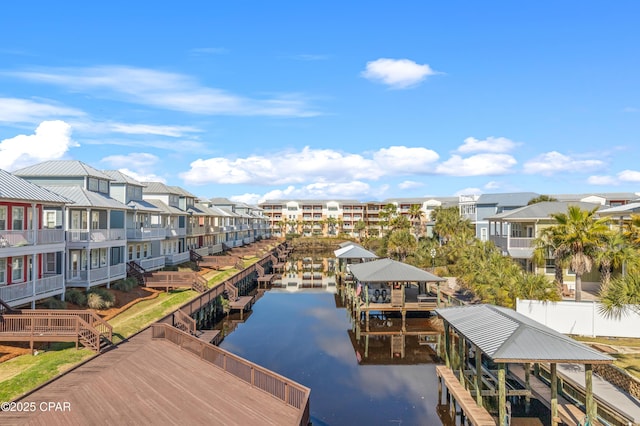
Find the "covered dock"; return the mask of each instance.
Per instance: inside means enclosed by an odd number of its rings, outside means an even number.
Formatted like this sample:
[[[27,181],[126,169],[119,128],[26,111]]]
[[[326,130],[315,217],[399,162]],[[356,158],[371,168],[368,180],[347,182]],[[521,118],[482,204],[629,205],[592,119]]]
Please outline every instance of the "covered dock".
[[[561,424],[574,425],[589,419],[593,423],[597,418],[597,410],[593,390],[593,364],[612,364],[613,358],[553,330],[510,309],[491,305],[470,305],[461,307],[440,308],[435,311],[444,320],[445,338],[445,363],[474,397],[478,406],[486,406],[487,398],[497,398],[498,419],[505,419],[498,424],[508,420],[507,397],[524,397],[528,404],[530,396],[539,396],[532,391],[539,381],[531,378],[532,368],[534,377],[540,377],[541,365],[549,367],[551,425]],[[584,365],[585,388],[584,411],[572,403],[559,398],[557,365],[567,363]],[[516,364],[515,368],[523,368],[525,377],[524,383],[519,382],[516,376],[509,371],[510,364]]]

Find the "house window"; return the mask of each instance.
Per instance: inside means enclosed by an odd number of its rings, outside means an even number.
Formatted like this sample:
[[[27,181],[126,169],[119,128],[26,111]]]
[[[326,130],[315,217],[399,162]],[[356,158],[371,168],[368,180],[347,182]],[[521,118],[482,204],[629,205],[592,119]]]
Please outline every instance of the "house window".
[[[22,207],[13,207],[12,210],[12,229],[15,230],[20,230],[24,229],[24,208]]]
[[[5,206],[0,206],[0,230],[6,230],[7,212],[7,207]]]
[[[100,223],[100,215],[98,211],[92,211],[91,214],[91,229],[100,229],[99,225]]]
[[[44,265],[45,269],[44,273],[55,273],[56,271],[56,253],[46,253],[45,256],[45,263]]]
[[[107,266],[107,248],[101,248],[100,251],[100,266],[102,267]]]
[[[94,249],[90,251],[91,267],[91,269],[94,269],[99,267],[99,251],[98,249]]]
[[[88,178],[88,190],[96,192],[99,190],[99,186],[98,179],[89,177],[91,178]]]
[[[7,263],[6,258],[0,258],[0,284],[6,284],[6,267]]]
[[[146,258],[147,258],[148,254],[148,245],[146,242],[143,246],[143,257]]]
[[[24,261],[22,257],[15,257],[14,259],[13,257],[12,270],[12,282],[20,282],[24,280]]]
[[[545,273],[548,274],[555,274],[555,259],[549,258],[545,260]]]
[[[133,260],[133,245],[129,245],[128,248],[128,257],[129,261]]]
[[[47,211],[46,214],[46,227],[49,229],[55,229],[56,227],[56,212],[52,211]]]
[[[136,245],[136,259],[140,259],[141,255],[141,245],[137,244],[139,245]]]

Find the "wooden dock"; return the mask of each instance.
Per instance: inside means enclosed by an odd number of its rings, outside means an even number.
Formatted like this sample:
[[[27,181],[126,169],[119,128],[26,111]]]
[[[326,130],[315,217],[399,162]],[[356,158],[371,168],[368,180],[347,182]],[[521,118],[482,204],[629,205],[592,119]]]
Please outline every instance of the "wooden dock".
[[[442,387],[443,381],[447,391],[446,397],[451,413],[451,418],[455,419],[456,415],[456,402],[460,409],[461,424],[466,424],[465,420],[470,424],[476,426],[496,426],[496,421],[484,407],[477,405],[475,400],[471,395],[468,390],[461,385],[458,379],[448,367],[440,365],[436,367],[436,372],[438,377],[439,405],[442,399]]]
[[[38,408],[43,401],[60,403],[60,410],[37,410],[33,412],[0,412],[0,422],[3,426],[16,425],[46,425],[50,426],[115,424],[132,425],[220,424],[241,426],[258,424],[263,425],[299,425],[306,406],[298,409],[253,386],[249,383],[204,360],[178,345],[165,340],[152,340],[150,329],[122,343],[112,350],[94,358],[33,392],[20,400],[24,404],[33,402]]]
[[[229,305],[231,310],[239,310],[241,315],[241,320],[243,320],[245,310],[251,309],[254,301],[254,296],[243,296],[233,300],[229,300]]]
[[[196,337],[205,342],[213,344],[217,346],[221,342],[222,338],[220,330],[200,330],[196,333]]]

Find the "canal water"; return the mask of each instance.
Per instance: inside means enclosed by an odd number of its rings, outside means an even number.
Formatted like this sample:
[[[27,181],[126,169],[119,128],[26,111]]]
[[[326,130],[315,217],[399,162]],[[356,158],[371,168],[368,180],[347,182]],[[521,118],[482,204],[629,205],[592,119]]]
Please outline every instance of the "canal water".
[[[314,284],[283,278],[282,288],[274,288],[265,292],[254,305],[251,315],[243,322],[233,321],[225,326],[230,332],[219,346],[311,388],[310,418],[315,425],[442,425],[437,409],[438,396],[435,366],[438,361],[434,332],[429,326],[429,318],[408,318],[407,333],[402,333],[399,319],[380,316],[372,319],[370,332],[357,328],[350,312],[343,306],[335,285],[325,281],[327,272],[323,270],[324,284],[321,279]],[[305,274],[304,270],[290,272],[289,277]],[[426,334],[419,334],[422,328]]]

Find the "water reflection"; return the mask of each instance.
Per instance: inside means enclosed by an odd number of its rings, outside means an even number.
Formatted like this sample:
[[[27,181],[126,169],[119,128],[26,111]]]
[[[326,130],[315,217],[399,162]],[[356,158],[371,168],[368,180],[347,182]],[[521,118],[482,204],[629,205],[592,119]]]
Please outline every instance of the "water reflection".
[[[438,359],[438,338],[430,317],[408,318],[405,330],[398,326],[401,319],[379,315],[372,317],[368,333],[361,329],[361,324],[345,306],[335,278],[335,259],[306,257],[291,260],[287,265],[282,280],[272,289],[266,292],[254,306],[250,319],[244,323],[236,323],[234,332],[225,337],[222,347],[301,383],[311,388],[311,416],[314,425],[387,425],[392,424],[415,425],[430,425],[441,424],[437,409],[437,381],[434,364]]]

